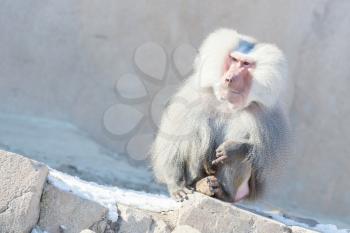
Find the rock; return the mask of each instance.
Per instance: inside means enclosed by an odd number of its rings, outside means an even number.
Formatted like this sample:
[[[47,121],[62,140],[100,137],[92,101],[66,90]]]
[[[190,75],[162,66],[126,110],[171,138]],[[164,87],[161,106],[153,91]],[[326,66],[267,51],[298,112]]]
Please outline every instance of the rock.
[[[38,220],[40,208],[39,205],[43,187],[48,173],[48,170],[46,166],[16,154],[4,151],[0,151],[0,221],[0,232],[13,233],[19,232],[24,233],[30,232],[31,230],[36,224]]]
[[[196,229],[193,228],[187,225],[179,225],[181,226],[177,226],[171,233],[185,233],[183,232],[188,233],[202,233]]]
[[[47,232],[42,230],[39,226],[35,226],[31,231],[31,233],[47,233]]]
[[[132,233],[130,232],[138,233],[142,233],[147,232],[150,228],[153,222],[151,216],[136,212],[131,209],[129,209],[124,213],[126,214],[121,215],[122,221],[121,220],[120,225],[119,232],[122,233]]]
[[[40,219],[38,224],[42,229],[51,233],[61,233],[59,230],[65,228],[64,233],[76,233],[88,228],[98,222],[102,221],[106,216],[108,209],[95,202],[81,198],[71,193],[60,190],[52,185],[51,184],[47,184],[44,190],[40,207],[41,208],[40,215]],[[105,229],[98,229],[101,231],[95,233],[103,233]]]
[[[301,227],[297,226],[292,226],[291,228],[293,233],[317,233],[317,231],[315,231]]]
[[[88,229],[85,229],[80,232],[81,233],[97,233],[93,231]]]
[[[178,225],[187,225],[197,230],[202,233],[221,232],[272,232],[276,233],[283,232],[292,232],[292,229],[285,225],[276,221],[255,214],[239,208],[229,203],[227,203],[208,197],[198,193],[190,196],[190,200],[184,202],[183,206],[179,211],[179,216]]]
[[[117,222],[112,222],[111,220],[103,219],[95,223],[90,227],[89,226],[90,230],[91,230],[97,233],[113,233],[117,232],[117,228],[118,228]]]
[[[140,210],[132,207],[122,206],[118,205],[118,209],[120,210],[119,229],[118,233],[143,233],[147,232],[151,233],[171,233],[171,227],[164,221],[159,213],[149,212],[151,211]],[[165,219],[169,216],[164,216]]]
[[[284,224],[242,209],[231,204],[220,201],[198,193],[189,196],[189,200],[185,201],[180,208],[162,212],[156,212],[138,209],[135,207],[118,204],[119,218],[117,222],[113,222],[106,217],[108,209],[95,202],[77,196],[69,192],[63,191],[52,185],[45,182],[48,172],[47,167],[41,164],[12,153],[0,151],[0,233],[29,233],[32,228],[32,233],[46,232],[55,233],[145,233],[183,233],[239,232],[310,233],[316,232],[301,227],[293,226],[288,227]],[[308,219],[303,219],[304,222],[315,223]],[[302,219],[294,217],[293,219]]]
[[[155,233],[170,233],[171,231],[170,227],[163,221],[158,219],[159,220],[154,221],[150,232]]]

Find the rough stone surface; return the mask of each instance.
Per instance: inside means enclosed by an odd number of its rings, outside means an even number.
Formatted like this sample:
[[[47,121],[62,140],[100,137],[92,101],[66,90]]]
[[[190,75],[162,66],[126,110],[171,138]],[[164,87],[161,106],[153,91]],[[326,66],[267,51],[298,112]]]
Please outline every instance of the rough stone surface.
[[[229,204],[198,193],[193,194],[179,209],[163,212],[155,212],[138,209],[132,206],[118,204],[119,218],[117,222],[112,222],[106,218],[107,209],[99,204],[79,197],[71,193],[63,191],[48,183],[44,186],[48,171],[46,166],[12,153],[0,152],[0,202],[0,233],[29,233],[34,226],[35,232],[66,233],[144,233],[179,233],[239,232],[310,233],[315,232],[299,227],[289,227],[283,224],[265,217],[252,213]]]
[[[65,229],[64,233],[76,233],[86,229],[105,218],[108,210],[99,204],[79,197],[67,192],[58,189],[50,184],[47,184],[44,190],[40,207],[41,208],[40,217],[38,224],[42,229],[51,233],[61,233],[59,229]],[[101,231],[95,233],[103,233],[105,229],[101,229]]]
[[[97,233],[113,233],[117,232],[117,228],[118,228],[117,222],[113,222],[110,220],[104,218],[97,222],[92,225],[89,229]]]
[[[190,233],[201,233],[201,232],[194,228],[190,226],[186,225],[179,225],[181,226],[177,226],[171,233],[185,233],[183,232]]]
[[[173,219],[172,213],[165,214],[163,215],[159,213],[141,210],[126,206],[118,205],[118,209],[120,210],[120,217],[118,221],[119,227],[118,233],[146,233],[144,232],[151,233],[170,233],[172,227],[169,221],[172,221],[172,224],[175,224],[174,217]]]
[[[34,227],[37,222],[39,215],[39,205],[43,187],[48,173],[48,170],[46,166],[28,159],[19,155],[8,152],[0,151],[0,233],[27,233]]]
[[[269,232],[280,233],[284,232],[289,233],[294,232],[291,228],[281,223],[262,216],[257,215],[224,202],[196,193],[190,196],[190,200],[184,203],[183,207],[179,211],[178,225],[187,225],[197,230],[202,233],[221,232],[262,232],[260,233]]]
[[[289,227],[291,228],[293,233],[317,233],[317,231],[315,231],[308,229],[297,226],[291,226],[293,227]]]
[[[159,213],[137,209],[131,206],[117,205],[120,212],[120,218],[118,222],[120,233],[137,233],[141,232],[154,233],[184,233],[182,232],[191,233],[233,232],[247,232],[264,233],[268,232],[279,233],[314,233],[315,231],[296,226],[290,227],[282,223],[276,221],[239,208],[231,204],[220,201],[198,193],[196,193],[183,203],[182,207],[177,210]]]
[[[162,220],[158,220],[153,224],[153,228],[151,228],[151,232],[158,233],[169,233],[171,232],[171,228],[163,221]]]

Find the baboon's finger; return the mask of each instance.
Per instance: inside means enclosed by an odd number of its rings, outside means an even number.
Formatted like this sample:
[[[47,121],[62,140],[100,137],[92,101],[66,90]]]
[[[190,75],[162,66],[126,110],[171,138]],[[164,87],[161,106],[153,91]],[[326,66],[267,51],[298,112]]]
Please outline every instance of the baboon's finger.
[[[212,161],[212,165],[216,165],[220,163],[223,163],[224,161],[225,160],[229,157],[225,155],[222,156]]]

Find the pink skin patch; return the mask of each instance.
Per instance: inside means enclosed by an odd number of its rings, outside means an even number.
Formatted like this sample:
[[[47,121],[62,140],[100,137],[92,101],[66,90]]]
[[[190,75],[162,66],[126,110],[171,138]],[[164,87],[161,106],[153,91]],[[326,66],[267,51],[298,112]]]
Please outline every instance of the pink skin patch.
[[[244,106],[246,100],[250,90],[252,79],[251,70],[255,68],[255,62],[253,61],[245,55],[238,52],[233,52],[227,56],[224,65],[224,73],[222,77],[222,82],[219,93],[220,93],[220,98],[229,102],[236,108]]]
[[[248,196],[250,191],[249,186],[249,177],[248,179],[243,181],[243,182],[238,188],[235,196],[234,201],[235,202],[242,200],[244,197]]]

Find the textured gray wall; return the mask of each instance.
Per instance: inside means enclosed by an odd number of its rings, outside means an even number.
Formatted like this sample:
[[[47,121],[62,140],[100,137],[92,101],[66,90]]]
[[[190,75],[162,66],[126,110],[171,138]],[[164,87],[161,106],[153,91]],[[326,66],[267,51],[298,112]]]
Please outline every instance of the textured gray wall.
[[[116,1],[79,0],[75,1],[32,0],[28,1],[10,0],[0,0],[0,112],[35,115],[71,121],[90,133],[95,139],[120,153],[127,153],[127,143],[136,135],[141,135],[135,142],[141,141],[154,131],[155,127],[149,105],[157,101],[157,93],[170,83],[178,83],[180,74],[186,73],[189,61],[174,66],[176,54],[191,58],[193,53],[186,54],[182,48],[191,47],[197,48],[204,37],[218,27],[228,27],[256,37],[260,40],[277,43],[287,55],[290,67],[290,75],[296,82],[295,98],[291,112],[293,125],[296,133],[296,154],[286,170],[285,184],[277,186],[273,203],[295,213],[329,219],[334,222],[338,220],[350,224],[350,182],[346,179],[350,168],[350,150],[347,146],[350,140],[350,126],[349,121],[350,107],[348,103],[350,82],[350,42],[350,1],[344,0],[334,1],[330,0],[290,1],[275,0],[255,1],[238,0],[234,1],[148,1],[144,0]],[[140,124],[128,134],[121,136],[115,134],[124,129],[112,125],[110,118],[119,117],[117,102],[136,107],[135,120],[140,112],[143,117]],[[140,78],[139,93],[145,94],[136,99],[124,98],[115,83],[129,73]],[[141,72],[152,66],[155,58],[164,69],[153,68],[154,73]],[[141,54],[138,62],[137,48]],[[135,97],[135,93],[128,96]]]

